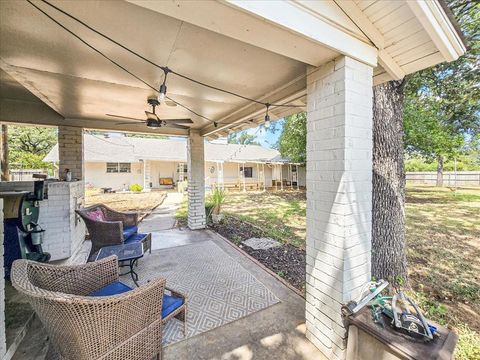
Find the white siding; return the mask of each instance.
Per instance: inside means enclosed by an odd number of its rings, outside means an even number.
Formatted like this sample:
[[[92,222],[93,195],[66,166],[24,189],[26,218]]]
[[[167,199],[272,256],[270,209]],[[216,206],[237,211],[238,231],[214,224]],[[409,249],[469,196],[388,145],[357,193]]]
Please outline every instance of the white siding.
[[[121,190],[133,184],[137,183],[143,186],[143,163],[141,162],[131,163],[131,173],[106,173],[106,163],[96,162],[87,162],[85,165],[85,181],[87,186],[92,186],[96,188],[110,187],[116,190]]]

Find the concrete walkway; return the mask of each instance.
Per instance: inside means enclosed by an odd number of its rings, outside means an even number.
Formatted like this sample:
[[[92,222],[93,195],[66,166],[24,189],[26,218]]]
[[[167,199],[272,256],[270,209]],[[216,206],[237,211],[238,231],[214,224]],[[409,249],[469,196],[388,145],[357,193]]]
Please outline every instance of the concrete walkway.
[[[166,230],[174,228],[176,223],[175,214],[176,211],[179,207],[183,199],[183,194],[171,191],[173,192],[167,192],[167,196],[162,204],[154,210],[140,223],[139,230],[142,232],[152,232]]]

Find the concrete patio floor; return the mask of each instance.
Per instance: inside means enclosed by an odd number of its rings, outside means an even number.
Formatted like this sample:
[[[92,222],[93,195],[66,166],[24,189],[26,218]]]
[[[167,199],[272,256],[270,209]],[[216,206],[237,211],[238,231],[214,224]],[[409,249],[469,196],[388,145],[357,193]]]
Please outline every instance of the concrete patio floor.
[[[153,237],[152,241],[153,255],[164,250],[197,246],[202,243],[214,244],[249,273],[279,299],[278,303],[229,323],[191,337],[168,346],[164,347],[163,354],[165,360],[192,359],[198,360],[205,359],[239,360],[262,359],[287,359],[320,360],[325,358],[305,337],[305,300],[260,266],[239,249],[217,234],[209,230],[200,230],[194,231],[172,228],[174,223],[173,214],[178,203],[178,197],[169,195],[170,199],[141,223],[141,231],[152,231]],[[47,339],[39,321],[35,320],[16,353],[13,359],[34,360],[44,359],[47,346]],[[148,253],[142,261],[148,261]]]

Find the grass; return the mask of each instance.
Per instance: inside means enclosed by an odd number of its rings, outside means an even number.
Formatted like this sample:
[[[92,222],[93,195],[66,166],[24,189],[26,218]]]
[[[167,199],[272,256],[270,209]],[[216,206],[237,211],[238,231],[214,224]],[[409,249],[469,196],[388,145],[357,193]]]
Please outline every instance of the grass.
[[[282,192],[232,192],[227,194],[226,199],[226,203],[222,206],[225,213],[234,215],[245,221],[252,223],[260,227],[271,237],[285,243],[289,243],[295,246],[303,249],[305,245],[306,228],[305,224],[306,212],[305,192],[289,191]]]
[[[453,191],[449,188],[439,188],[424,186],[407,186],[406,220],[407,254],[409,266],[409,277],[412,290],[411,294],[430,319],[454,328],[460,337],[456,354],[456,360],[480,359],[480,271],[480,188],[463,188]],[[291,191],[282,192],[231,192],[227,194],[223,211],[262,228],[271,237],[285,243],[289,243],[300,248],[305,247],[306,209],[305,193]],[[186,217],[186,204],[179,211],[179,216]]]
[[[140,213],[142,215],[148,213],[153,208],[162,202],[166,192],[157,192],[157,191],[141,193],[115,193],[103,194],[100,189],[87,189],[85,196],[85,206],[89,206],[94,204],[101,203],[115,210],[125,212],[131,211]]]

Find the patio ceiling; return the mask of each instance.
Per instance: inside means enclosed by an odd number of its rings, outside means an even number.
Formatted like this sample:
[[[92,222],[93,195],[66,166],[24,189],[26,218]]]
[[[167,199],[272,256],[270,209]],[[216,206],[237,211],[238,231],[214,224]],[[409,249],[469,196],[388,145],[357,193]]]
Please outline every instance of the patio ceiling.
[[[64,118],[62,122],[66,125],[99,120],[105,128],[116,128],[115,123],[123,121],[106,116],[107,113],[144,119],[144,110],[150,109],[145,100],[155,92],[96,53],[50,20],[26,2],[6,1],[1,4],[0,30],[2,82],[0,93],[3,103],[23,101],[38,103],[30,92]],[[293,80],[301,78],[294,86],[297,91],[305,88],[305,64],[295,60],[126,2],[101,1],[97,2],[55,2],[55,4],[123,44],[162,65],[168,66],[176,71],[204,82],[257,99],[264,98],[265,94],[274,93]],[[219,121],[245,104],[245,100],[200,86],[170,74],[167,83],[169,96],[204,116]],[[36,2],[39,6],[96,47],[157,88],[163,79],[163,71],[139,59],[44,4]],[[210,123],[180,107],[162,105],[156,110],[161,118],[193,118],[192,128],[201,129]],[[122,128],[140,131],[148,129],[141,124]],[[325,49],[326,57],[331,58],[337,54]],[[167,133],[182,134],[186,132],[167,129]],[[273,95],[264,99],[275,101],[280,99]]]
[[[455,32],[442,22],[444,13],[435,1],[417,5],[404,1],[347,1],[341,0],[317,2],[300,1],[288,2],[234,1],[96,1],[82,2],[51,0],[53,4],[129,48],[161,65],[205,83],[265,102],[296,104],[297,108],[272,108],[271,113],[279,117],[303,110],[306,102],[305,75],[309,66],[319,66],[343,53],[375,67],[375,83],[402,76],[445,60],[452,60],[463,45],[458,43]],[[0,117],[1,121],[53,125],[67,125],[98,129],[158,133],[173,135],[187,135],[187,131],[167,128],[152,130],[143,125],[117,125],[121,120],[106,116],[107,113],[144,119],[144,111],[150,109],[145,100],[156,93],[141,82],[117,67],[53,22],[26,1],[7,0],[0,3]],[[264,120],[265,106],[199,85],[170,74],[167,83],[169,96],[197,113],[217,122],[218,126],[180,107],[159,106],[157,113],[162,118],[190,118],[194,121],[193,128],[210,137],[222,136],[231,131],[255,126]],[[35,0],[35,4],[98,49],[156,88],[162,83],[164,71],[138,58],[41,1]]]

